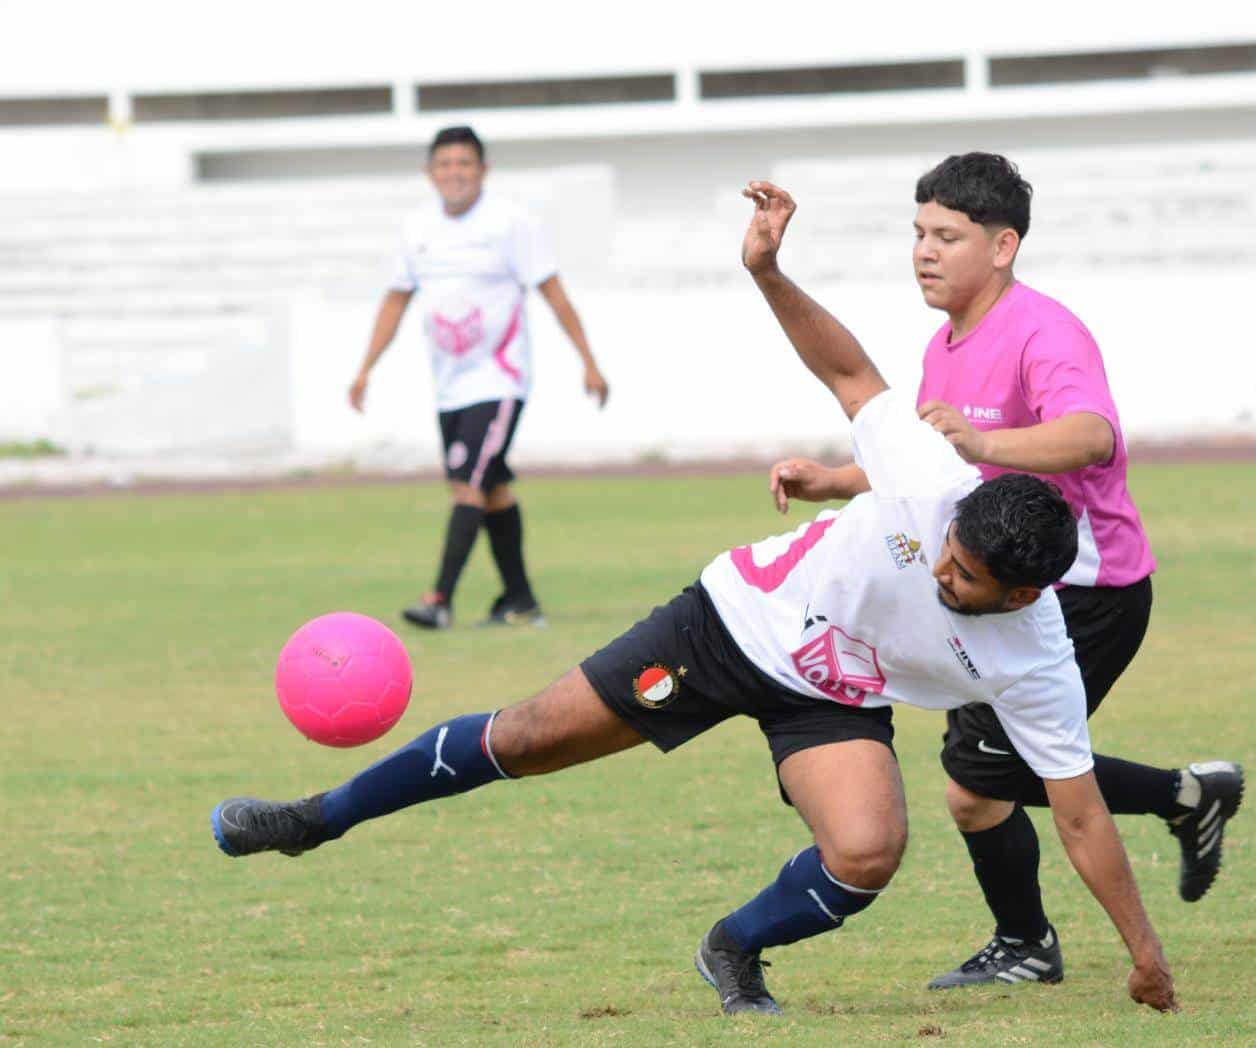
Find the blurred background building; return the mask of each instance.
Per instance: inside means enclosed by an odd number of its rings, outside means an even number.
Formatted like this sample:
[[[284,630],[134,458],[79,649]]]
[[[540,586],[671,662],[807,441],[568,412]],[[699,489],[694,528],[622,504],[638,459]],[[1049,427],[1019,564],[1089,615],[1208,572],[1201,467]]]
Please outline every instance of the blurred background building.
[[[625,11],[577,3],[406,5],[364,0],[350,7],[226,1],[212,5],[0,3],[5,40],[0,85],[0,444],[45,440],[84,461],[138,463],[162,473],[354,464],[387,469],[438,463],[425,350],[405,328],[375,373],[367,415],[352,414],[344,395],[363,351],[404,212],[430,194],[421,173],[427,139],[442,125],[471,122],[489,144],[490,189],[536,207],[555,233],[563,275],[613,387],[602,415],[580,397],[578,363],[545,309],[531,309],[539,380],[514,453],[519,461],[582,462],[838,451],[847,443],[845,420],[797,363],[738,263],[747,208],[738,191],[749,177],[780,181],[801,201],[785,257],[790,273],[854,328],[896,383],[916,384],[923,344],[943,318],[922,305],[910,270],[914,179],[944,155],[978,148],[1008,153],[1035,186],[1035,212],[1017,274],[1075,309],[1100,340],[1129,437],[1138,441],[1256,436],[1256,341],[1249,302],[1256,279],[1256,8],[1212,1],[1151,11],[1067,0],[1032,10],[994,3],[846,5],[635,4]]]

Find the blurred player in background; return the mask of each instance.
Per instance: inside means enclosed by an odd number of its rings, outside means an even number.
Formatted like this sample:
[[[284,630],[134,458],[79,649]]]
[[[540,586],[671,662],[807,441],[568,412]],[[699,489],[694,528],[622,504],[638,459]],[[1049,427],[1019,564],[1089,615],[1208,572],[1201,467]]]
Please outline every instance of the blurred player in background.
[[[524,564],[522,516],[511,483],[515,476],[505,460],[532,381],[531,352],[525,317],[526,291],[536,287],[584,362],[584,390],[604,405],[610,390],[593,357],[580,321],[560,281],[552,249],[540,227],[521,209],[483,190],[487,167],[482,142],[469,126],[442,129],[430,144],[427,170],[440,202],[421,209],[405,222],[395,273],[377,315],[366,355],[348,394],[351,405],[363,411],[370,370],[392,341],[411,299],[418,292],[423,336],[430,353],[447,476],[453,503],[433,591],[402,613],[408,622],[432,630],[451,626],[454,592],[482,525],[486,530],[504,589],[491,608],[486,624],[544,623]]]
[[[1048,476],[1060,486],[1079,519],[1079,553],[1058,596],[1086,688],[1088,714],[1093,713],[1139,649],[1149,622],[1155,561],[1126,482],[1127,452],[1099,350],[1088,330],[1064,307],[1016,280],[1011,267],[1029,226],[1031,188],[1009,161],[996,154],[974,153],[949,158],[918,180],[913,267],[926,304],[949,315],[926,349],[917,411],[988,479],[1013,470]],[[1024,806],[1045,804],[1044,788],[1003,730],[989,705],[966,705],[948,711],[942,762],[948,774],[947,804],[970,852],[976,875],[998,924],[992,941],[966,962],[929,983],[935,989],[985,982],[1060,981],[1064,971],[1058,939],[1044,912],[1038,878],[1039,844]],[[1166,820],[1181,847],[1179,893],[1194,902],[1208,890],[1220,867],[1223,829],[1242,799],[1242,769],[1226,761],[1163,770],[1096,753],[1094,771],[1107,804],[1114,814],[1155,814]],[[782,512],[791,496],[811,501],[852,497],[869,487],[858,465],[829,469],[803,458],[774,465],[770,485]]]

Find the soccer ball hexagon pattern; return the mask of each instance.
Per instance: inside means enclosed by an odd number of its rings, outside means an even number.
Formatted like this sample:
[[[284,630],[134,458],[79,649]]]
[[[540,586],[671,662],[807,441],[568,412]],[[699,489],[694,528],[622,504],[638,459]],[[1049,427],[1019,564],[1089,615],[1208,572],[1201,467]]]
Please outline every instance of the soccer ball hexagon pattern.
[[[290,722],[308,739],[327,746],[350,747],[365,744],[383,735],[399,720],[408,705],[412,688],[412,668],[404,646],[391,629],[371,617],[351,612],[337,612],[315,618],[298,629],[284,645],[277,664],[275,684],[280,707]]]

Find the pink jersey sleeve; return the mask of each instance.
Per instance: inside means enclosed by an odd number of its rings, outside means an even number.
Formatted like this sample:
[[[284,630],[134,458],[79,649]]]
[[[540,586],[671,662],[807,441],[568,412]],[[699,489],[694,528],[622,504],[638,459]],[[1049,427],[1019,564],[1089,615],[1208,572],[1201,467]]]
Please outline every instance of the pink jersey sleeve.
[[[1119,423],[1098,346],[1085,329],[1073,323],[1056,323],[1038,330],[1029,339],[1022,353],[1020,373],[1022,396],[1039,422],[1048,422],[1066,415],[1081,412],[1098,414],[1109,422],[1115,434],[1119,434]]]

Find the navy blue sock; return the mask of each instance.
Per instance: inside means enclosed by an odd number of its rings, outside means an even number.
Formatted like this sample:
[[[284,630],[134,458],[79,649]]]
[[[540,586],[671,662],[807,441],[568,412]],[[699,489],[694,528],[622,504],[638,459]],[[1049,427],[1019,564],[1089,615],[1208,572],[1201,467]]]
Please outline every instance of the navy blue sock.
[[[488,746],[488,729],[495,714],[480,713],[462,716],[433,727],[408,744],[364,770],[342,785],[324,794],[321,799],[321,811],[330,839],[337,838],[362,821],[388,814],[408,806],[465,792],[507,776],[499,767]]]
[[[878,893],[853,888],[837,881],[823,866],[818,848],[814,845],[798,854],[783,867],[776,881],[748,903],[723,919],[724,928],[743,950],[754,952],[768,947],[784,945],[840,927],[845,918],[864,909],[874,901]]]

